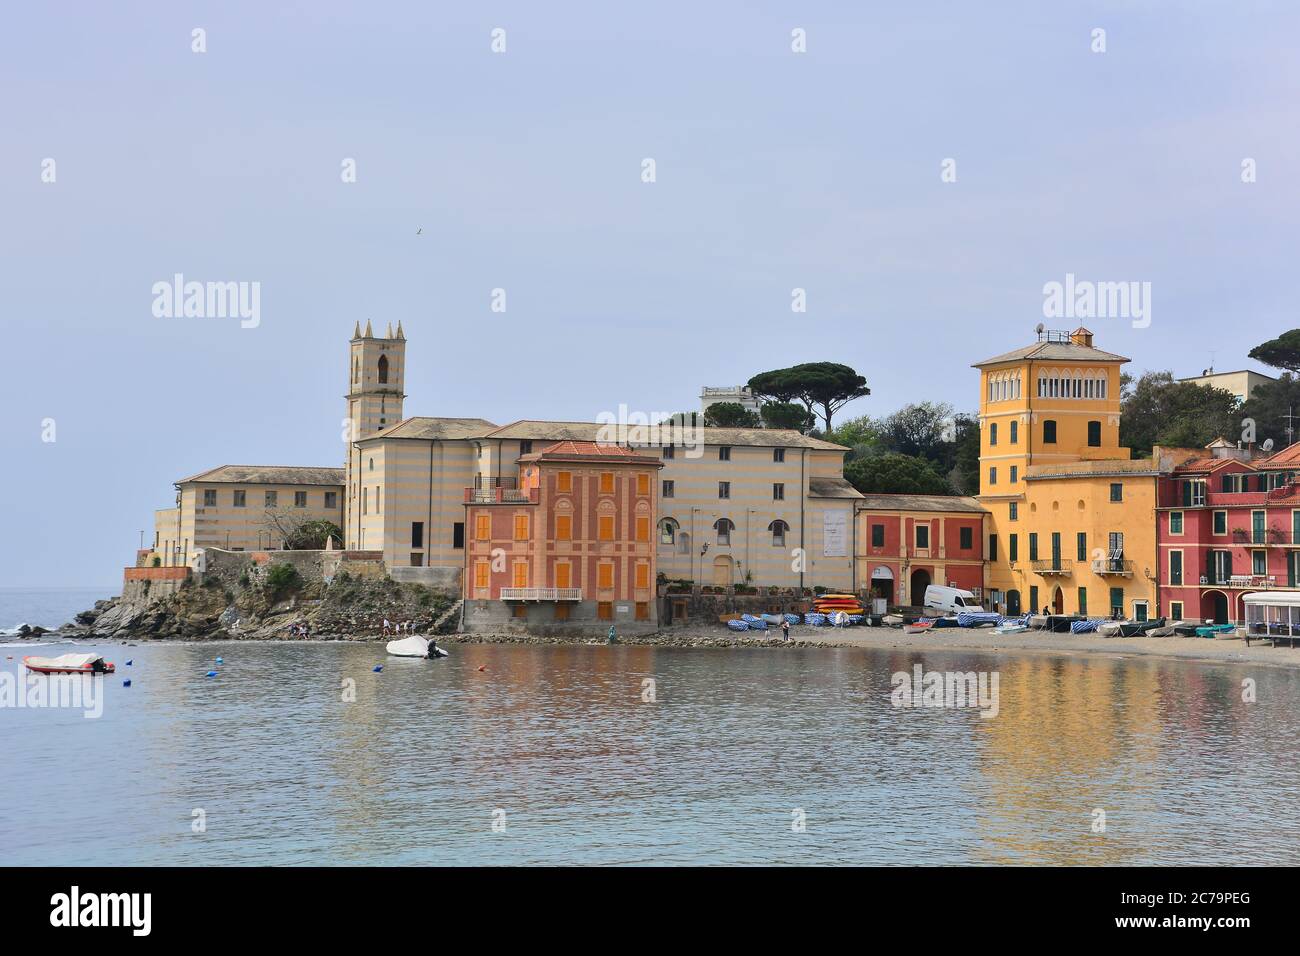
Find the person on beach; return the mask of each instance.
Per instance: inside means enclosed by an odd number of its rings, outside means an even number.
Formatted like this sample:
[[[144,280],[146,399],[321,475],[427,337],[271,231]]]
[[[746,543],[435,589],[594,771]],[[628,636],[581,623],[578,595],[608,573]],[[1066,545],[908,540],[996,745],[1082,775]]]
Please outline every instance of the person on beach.
[[[790,624],[788,620],[783,619],[781,627],[783,637],[783,641],[789,641]]]
[[[612,644],[617,642],[616,630],[614,625],[611,625],[607,636],[607,643]]]
[[[382,621],[382,636],[391,636],[391,625],[388,619],[385,617]]]

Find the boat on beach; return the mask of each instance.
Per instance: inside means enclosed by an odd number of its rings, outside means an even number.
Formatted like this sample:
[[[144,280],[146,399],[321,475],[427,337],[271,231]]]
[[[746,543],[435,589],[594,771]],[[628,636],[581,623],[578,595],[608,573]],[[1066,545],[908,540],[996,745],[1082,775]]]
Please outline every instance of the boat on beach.
[[[443,648],[433,645],[433,654],[430,653],[431,642],[423,637],[414,635],[403,639],[389,642],[385,645],[387,653],[392,656],[414,658],[441,658],[448,657],[449,653]]]
[[[930,620],[921,619],[911,623],[904,624],[903,629],[904,633],[913,634],[927,633],[932,629],[934,622]]]
[[[47,674],[72,674],[77,673],[92,674],[115,673],[115,665],[111,662],[106,662],[101,655],[90,653],[72,653],[54,657],[25,656],[22,661],[31,672]]]

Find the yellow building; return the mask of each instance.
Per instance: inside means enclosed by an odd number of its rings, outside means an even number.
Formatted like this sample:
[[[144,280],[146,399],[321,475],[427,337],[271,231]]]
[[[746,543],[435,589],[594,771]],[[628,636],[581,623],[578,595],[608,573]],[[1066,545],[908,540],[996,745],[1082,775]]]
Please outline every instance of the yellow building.
[[[1133,460],[1129,449],[1119,445],[1121,367],[1129,359],[1093,347],[1093,333],[1083,327],[1072,332],[1042,331],[1035,344],[974,364],[980,370],[981,482],[979,501],[988,511],[988,584],[992,604],[1010,615],[1048,607],[1052,612],[1145,618],[1156,610],[1156,480],[1159,459]]]
[[[343,472],[341,468],[225,465],[175,482],[176,506],[155,512],[155,534],[152,553],[144,557],[149,564],[155,556],[163,566],[186,566],[200,549],[213,548],[236,551],[282,550],[284,531],[306,521],[325,520],[341,526],[343,514]]]

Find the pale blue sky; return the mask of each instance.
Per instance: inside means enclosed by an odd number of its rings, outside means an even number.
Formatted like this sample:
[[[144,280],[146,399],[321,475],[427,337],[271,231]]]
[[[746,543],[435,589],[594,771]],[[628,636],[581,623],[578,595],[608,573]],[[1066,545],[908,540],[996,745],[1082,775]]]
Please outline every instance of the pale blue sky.
[[[0,37],[0,244],[5,312],[3,585],[115,584],[176,478],[223,463],[337,464],[352,323],[402,321],[408,334],[408,414],[588,419],[621,403],[646,411],[695,408],[700,385],[736,384],[758,371],[799,361],[840,360],[864,372],[874,393],[841,414],[882,414],[923,398],[976,406],[974,360],[1024,345],[1041,317],[1043,283],[1065,277],[1152,282],[1152,325],[1140,331],[1117,319],[1092,321],[1098,346],[1132,356],[1133,367],[1199,373],[1216,348],[1219,369],[1253,367],[1244,352],[1296,322],[1294,288],[1300,145],[1299,11],[1289,3],[549,3],[220,3],[25,4],[8,10]],[[155,319],[150,286],[178,271],[193,279],[261,282],[261,327],[242,330],[234,319]],[[807,288],[809,313],[790,313],[791,288]],[[488,311],[494,287],[507,289],[508,313]],[[1258,183],[1239,181],[1243,157],[1258,161]],[[790,53],[792,28],[807,30],[808,53]],[[358,183],[339,181],[344,157],[358,160]],[[208,53],[190,52],[192,28],[206,28]],[[1092,28],[1107,29],[1107,53],[1090,52]],[[507,30],[507,53],[489,51],[492,28]],[[657,160],[658,182],[640,182],[642,158]],[[943,158],[957,159],[957,183],[939,181]],[[39,181],[43,158],[57,160],[57,183]],[[57,420],[57,442],[41,443],[41,419]]]

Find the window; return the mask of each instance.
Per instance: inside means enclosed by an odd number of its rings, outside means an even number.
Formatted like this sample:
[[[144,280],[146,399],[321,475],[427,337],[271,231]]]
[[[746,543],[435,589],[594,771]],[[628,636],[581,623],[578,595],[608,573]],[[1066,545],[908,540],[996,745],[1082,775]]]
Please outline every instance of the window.
[[[1123,498],[1123,483],[1110,483],[1110,502],[1122,502]]]
[[[636,481],[637,495],[646,496],[650,494],[650,478],[649,474],[643,473],[639,473],[636,477]]]
[[[555,575],[556,587],[562,589],[566,589],[571,587],[571,565],[567,562],[560,562],[555,565]]]
[[[1010,521],[1014,521],[1018,520],[1018,502],[1010,502],[1008,515]]]
[[[598,566],[597,584],[598,588],[608,589],[613,587],[614,570],[614,566],[612,562],[601,562]]]
[[[784,500],[785,497],[784,492],[784,483],[773,483],[773,500]]]
[[[724,518],[720,518],[714,523],[713,527],[717,534],[717,543],[720,545],[730,545],[730,537],[731,533],[734,529],[734,524],[730,519]]]
[[[1010,422],[1010,429],[1009,427],[1010,436],[1009,440],[1012,445],[1018,444],[1018,422],[1014,420]]]
[[[1029,594],[1030,607],[1031,611],[1036,611],[1039,609],[1038,598],[1038,586],[1031,586]]]
[[[372,456],[369,460],[369,470],[372,471],[374,470],[374,460]]]
[[[789,529],[788,525],[784,520],[777,519],[769,524],[768,529],[772,535],[772,545],[775,547],[784,547],[787,533]]]
[[[1178,511],[1169,513],[1169,533],[1172,535],[1182,535],[1184,526],[1184,512]]]
[[[871,545],[874,547],[884,547],[885,541],[885,526],[882,524],[871,524]]]
[[[666,498],[673,498],[675,495],[675,482],[672,480],[665,480],[662,482],[661,497]]]
[[[662,458],[666,460],[672,460],[675,456],[675,448],[671,445],[665,445],[662,450]]]
[[[1256,550],[1252,552],[1252,575],[1258,576],[1262,576],[1266,575],[1266,552],[1261,550]]]
[[[572,473],[569,471],[558,471],[556,478],[556,487],[557,493],[571,493],[572,489]]]
[[[613,614],[612,602],[597,602],[598,619],[604,621],[612,620]]]
[[[1008,538],[1008,560],[1015,563],[1018,559],[1018,535],[1012,533]]]
[[[523,588],[528,586],[528,566],[526,562],[515,562],[512,567],[513,574],[512,579],[512,586],[518,588]]]
[[[635,618],[638,620],[649,620],[649,602],[637,602],[635,606]]]
[[[513,538],[517,541],[523,541],[528,539],[529,535],[529,519],[528,515],[515,515],[513,525],[514,529]]]
[[[1169,553],[1169,583],[1172,585],[1183,585],[1183,552],[1180,550],[1171,550]]]
[[[1078,562],[1083,562],[1088,559],[1087,544],[1087,536],[1086,532],[1078,532],[1076,536],[1077,549],[1076,558]]]
[[[203,493],[203,502],[205,507],[215,507],[217,504],[217,491],[214,489],[205,489]]]
[[[337,509],[337,492],[324,492],[324,507],[327,509]]]
[[[773,461],[777,463],[783,463],[785,460],[785,448],[775,448],[773,451]]]
[[[659,523],[660,543],[666,545],[674,545],[676,533],[679,527],[675,519],[669,518],[664,518]]]
[[[649,587],[649,564],[645,563],[637,563],[635,571],[635,587],[639,589],[645,589]]]
[[[519,454],[524,455],[531,454],[533,450],[533,440],[521,440],[520,443]]]
[[[969,527],[963,527],[959,529],[959,548],[963,550],[970,550],[973,546],[973,529]]]
[[[598,517],[598,540],[605,541],[612,541],[614,538],[614,517],[611,515],[602,515]]]
[[[369,488],[363,486],[361,490],[362,500],[362,513],[364,516],[368,511],[369,495]]]
[[[1213,535],[1226,535],[1227,531],[1226,527],[1227,511],[1213,511],[1212,530]]]
[[[1053,420],[1045,420],[1043,423],[1043,444],[1055,444],[1057,440],[1057,423]]]
[[[1170,617],[1176,620],[1181,620],[1183,616],[1183,602],[1171,602],[1170,607]]]
[[[453,522],[453,549],[464,549],[465,527],[464,522]]]
[[[486,561],[478,561],[475,566],[475,587],[478,589],[485,589],[489,587],[490,577],[490,564]]]
[[[294,508],[305,508],[307,505],[307,491],[294,491]]]
[[[568,541],[572,539],[572,516],[566,514],[556,515],[556,523],[555,527],[557,540]]]
[[[730,499],[730,482],[726,481],[720,481],[718,484],[718,495],[719,499]]]
[[[997,467],[990,467],[988,470],[989,484],[993,485],[997,483]]]
[[[382,384],[388,383],[389,367],[387,356],[381,355],[378,361],[378,382]]]
[[[233,507],[246,507],[246,490],[235,490],[233,493]]]
[[[1133,607],[1133,617],[1136,622],[1144,622],[1148,620],[1148,605],[1146,601],[1135,601]]]
[[[1029,560],[1032,561],[1038,560],[1038,533],[1029,533],[1028,539],[1029,553]]]
[[[988,540],[988,560],[996,562],[997,560],[997,548],[998,540],[996,534],[990,534]]]
[[[648,542],[650,538],[650,518],[647,516],[637,516],[635,520],[635,540],[639,542]]]
[[[718,451],[718,460],[723,461],[731,461],[731,446],[719,446]]]
[[[490,540],[491,524],[491,516],[488,514],[478,514],[476,517],[476,540],[485,541]]]
[[[1082,586],[1077,588],[1078,612],[1080,616],[1087,616],[1087,588]]]
[[[918,524],[915,528],[915,536],[916,548],[921,549],[928,549],[929,545],[929,536],[930,528],[928,524]]]
[[[1018,483],[1018,466],[1013,465],[1009,467],[1009,477],[1010,483]]]
[[[1121,587],[1112,587],[1109,589],[1110,599],[1110,608],[1112,616],[1119,617],[1123,616],[1124,608],[1124,589]]]
[[[599,492],[603,494],[612,494],[614,491],[614,474],[611,472],[601,472],[599,479]]]
[[[989,446],[997,446],[997,424],[995,423],[990,424],[989,439]]]
[[[423,548],[423,542],[424,522],[412,522],[411,529],[411,548]]]
[[[264,491],[264,506],[268,508],[273,508],[277,507],[278,499],[278,491]]]
[[[1091,447],[1101,447],[1101,421],[1089,421],[1087,427],[1087,444]]]

